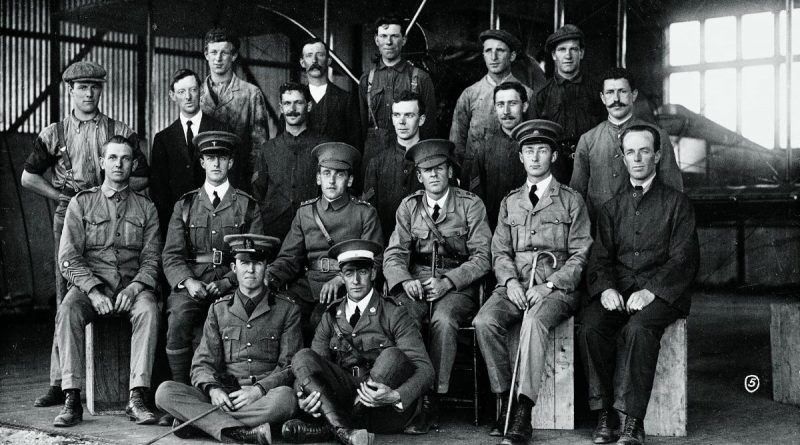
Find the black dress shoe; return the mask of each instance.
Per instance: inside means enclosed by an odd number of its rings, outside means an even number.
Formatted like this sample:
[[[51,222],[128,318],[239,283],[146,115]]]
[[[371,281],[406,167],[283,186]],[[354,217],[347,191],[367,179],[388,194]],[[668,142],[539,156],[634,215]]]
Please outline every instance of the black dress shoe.
[[[158,423],[158,418],[152,410],[145,403],[144,389],[140,388],[135,388],[131,391],[131,395],[128,403],[126,407],[126,414],[128,415],[129,419],[140,425],[146,425]]]
[[[617,442],[617,445],[642,445],[645,441],[645,432],[642,420],[628,415],[626,418],[624,428]]]
[[[531,415],[533,404],[526,396],[520,396],[515,408],[512,411],[512,417],[509,423],[509,429],[504,438],[514,444],[527,444],[532,436],[532,432]]]
[[[344,445],[374,445],[374,433],[371,433],[364,429],[336,428],[334,434],[337,440]]]
[[[177,437],[181,439],[187,439],[208,437],[206,433],[193,425],[190,424],[172,433]],[[172,429],[178,428],[184,423],[174,417],[172,424]]]
[[[504,431],[508,410],[508,401],[509,399],[508,394],[501,394],[500,396],[502,401],[500,410],[499,415],[492,427],[489,433],[490,436],[498,437],[502,437],[504,435]]]
[[[47,393],[37,398],[34,402],[33,406],[38,407],[47,407],[59,405],[65,403],[65,397],[64,393],[60,387],[56,386],[50,386]]]
[[[431,428],[438,429],[439,413],[438,401],[435,395],[423,395],[422,408],[412,421],[404,430],[405,434],[419,435],[428,433]]]
[[[619,418],[615,410],[602,409],[598,414],[598,422],[596,427],[593,432],[592,438],[594,444],[605,444],[615,442],[619,437]]]
[[[158,419],[158,423],[156,423],[160,426],[170,426],[173,424],[174,418],[171,414],[167,413],[165,413]]]
[[[80,399],[80,389],[70,389],[65,391],[65,399],[64,406],[61,411],[54,420],[53,425],[57,427],[68,427],[76,425],[82,421],[83,411],[82,405]]]
[[[271,431],[269,423],[265,423],[254,427],[239,427],[226,429],[221,433],[226,437],[231,439],[236,442],[243,443],[266,445],[270,445],[272,441]]]
[[[326,442],[332,440],[334,436],[332,427],[324,422],[317,422],[313,423],[305,422],[299,419],[292,419],[287,421],[282,425],[281,434],[284,441],[295,443],[322,442]]]

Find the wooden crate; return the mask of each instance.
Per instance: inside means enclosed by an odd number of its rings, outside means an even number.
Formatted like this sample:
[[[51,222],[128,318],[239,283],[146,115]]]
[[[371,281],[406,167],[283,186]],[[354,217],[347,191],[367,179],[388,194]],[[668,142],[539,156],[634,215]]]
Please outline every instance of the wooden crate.
[[[800,405],[800,304],[792,303],[783,303],[781,304],[771,304],[771,321],[770,325],[773,389],[773,397],[776,402],[796,405]]]
[[[687,414],[687,338],[686,319],[680,319],[667,327],[661,339],[661,345],[654,383],[644,422],[646,434],[654,436],[673,436],[682,437],[686,436]]]
[[[536,429],[574,429],[574,317],[570,317],[551,331],[548,340],[550,347],[547,354],[544,375],[537,402],[532,412],[532,426]]]
[[[85,327],[86,373],[86,401],[89,412],[94,416],[106,412],[123,410],[129,398],[130,353],[131,326],[126,316],[100,316]]]

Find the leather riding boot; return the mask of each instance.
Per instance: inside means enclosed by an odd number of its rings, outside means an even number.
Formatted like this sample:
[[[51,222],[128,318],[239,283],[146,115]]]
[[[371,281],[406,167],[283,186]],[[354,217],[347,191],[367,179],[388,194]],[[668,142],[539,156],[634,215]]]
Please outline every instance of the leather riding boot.
[[[64,393],[60,387],[56,386],[50,386],[47,393],[37,398],[32,406],[39,407],[46,407],[59,405],[64,403],[65,399]]]
[[[269,423],[265,423],[254,427],[242,427],[228,428],[222,431],[222,435],[235,441],[235,442],[244,443],[266,445],[270,445],[272,441],[271,431]]]
[[[179,430],[172,432],[175,436],[181,439],[187,439],[207,437],[209,436],[206,433],[193,425],[190,424],[184,427]],[[176,427],[177,428],[184,423],[176,418],[173,418],[172,427],[173,431]]]
[[[326,423],[322,422],[317,422],[313,423],[304,421],[299,419],[290,419],[282,425],[281,433],[283,440],[291,443],[324,442],[332,440],[334,436],[332,427]]]
[[[489,433],[490,436],[498,437],[502,437],[504,435],[504,431],[508,410],[509,396],[509,392],[505,392],[498,395],[501,399],[501,407],[498,416],[491,429]]]
[[[325,420],[334,428],[342,428],[347,429],[351,428],[351,423],[349,418],[333,401],[330,396],[330,391],[327,386],[317,380],[312,376],[305,379],[299,386],[305,394],[310,394],[315,391],[319,392],[320,396],[319,400],[322,413]]]
[[[514,444],[527,444],[530,439],[532,434],[531,415],[533,403],[527,396],[520,395],[517,400],[516,406],[512,411],[512,417],[509,423],[509,429],[504,438]]]
[[[145,402],[145,394],[146,388],[135,388],[131,391],[129,401],[126,407],[126,414],[128,415],[129,419],[140,425],[146,425],[158,423],[158,418],[153,411],[149,408]]]
[[[619,432],[620,422],[616,410],[608,409],[601,409],[598,414],[598,420],[597,425],[593,432],[592,437],[593,443],[598,444],[606,444],[615,442],[619,437]]]
[[[334,434],[337,440],[344,445],[374,445],[374,433],[370,433],[365,429],[335,428]]]
[[[437,394],[433,393],[430,393],[423,396],[421,409],[410,424],[405,428],[404,433],[414,435],[427,434],[431,428],[438,429],[439,415],[439,406]]]
[[[79,423],[83,420],[83,408],[80,399],[80,389],[69,389],[64,391],[65,395],[65,401],[64,406],[61,411],[54,420],[53,425],[57,427],[68,427],[73,426]]]
[[[642,445],[645,441],[645,432],[642,420],[628,415],[625,420],[624,427],[617,443],[617,445]]]

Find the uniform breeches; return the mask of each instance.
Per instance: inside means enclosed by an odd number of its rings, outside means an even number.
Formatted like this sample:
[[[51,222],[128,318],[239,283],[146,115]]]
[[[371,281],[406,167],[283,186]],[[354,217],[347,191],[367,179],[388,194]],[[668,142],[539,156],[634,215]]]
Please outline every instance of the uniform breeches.
[[[614,408],[642,420],[645,416],[652,388],[660,347],[661,337],[666,327],[682,316],[681,312],[657,297],[648,306],[632,315],[619,311],[608,311],[602,305],[599,298],[594,299],[581,313],[577,322],[577,344],[589,386],[589,406],[593,410]]]
[[[80,389],[84,381],[85,357],[85,326],[98,318],[88,296],[76,287],[72,287],[68,292],[58,308],[56,319],[57,354],[62,372],[62,389]],[[159,311],[155,294],[148,289],[137,295],[127,315],[132,326],[129,388],[149,387],[158,333]]]
[[[172,293],[167,300],[167,309],[168,319],[166,343],[166,352],[172,374],[173,380],[183,383],[189,383],[189,373],[193,352],[199,344],[202,334],[202,327],[206,318],[211,300],[195,300],[189,296],[188,292],[184,289]]]

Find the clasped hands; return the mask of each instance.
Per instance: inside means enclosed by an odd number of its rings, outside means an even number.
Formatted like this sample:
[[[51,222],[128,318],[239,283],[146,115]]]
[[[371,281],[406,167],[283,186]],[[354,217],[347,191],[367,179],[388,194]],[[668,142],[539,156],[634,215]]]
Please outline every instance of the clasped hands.
[[[526,291],[517,279],[510,279],[507,284],[507,297],[521,310],[525,310],[535,305],[538,301],[547,296],[553,291],[544,284],[538,284],[533,286]]]
[[[354,405],[359,404],[372,408],[397,404],[401,399],[399,393],[388,386],[384,384],[373,381],[371,377],[361,383],[357,389],[357,395],[354,401]],[[300,409],[312,416],[316,418],[322,416],[321,408],[320,393],[317,391],[313,391],[309,394],[304,396],[303,392],[297,392],[298,402]]]
[[[607,310],[612,311],[618,311],[630,313],[640,311],[654,301],[655,295],[647,289],[643,289],[632,293],[628,299],[627,304],[622,296],[617,290],[609,288],[602,292],[600,297],[602,306]]]
[[[407,295],[413,299],[423,299],[429,302],[435,301],[443,297],[448,292],[456,286],[446,277],[437,278],[432,277],[424,281],[414,279],[404,281],[402,284],[403,288]]]
[[[240,389],[229,394],[220,388],[212,388],[209,392],[209,397],[213,405],[218,406],[222,406],[223,411],[235,411],[260,399],[264,395],[256,385],[252,386],[244,386]]]
[[[219,280],[213,281],[207,284],[194,278],[187,278],[183,283],[190,297],[196,300],[202,300],[208,298],[206,297],[218,298],[226,294],[233,286],[228,278],[223,278]]]
[[[117,294],[113,302],[110,297],[100,290],[100,286],[96,286],[88,292],[88,297],[95,311],[100,315],[105,315],[113,313],[122,313],[129,312],[138,294],[144,290],[144,285],[137,282],[132,282]]]

